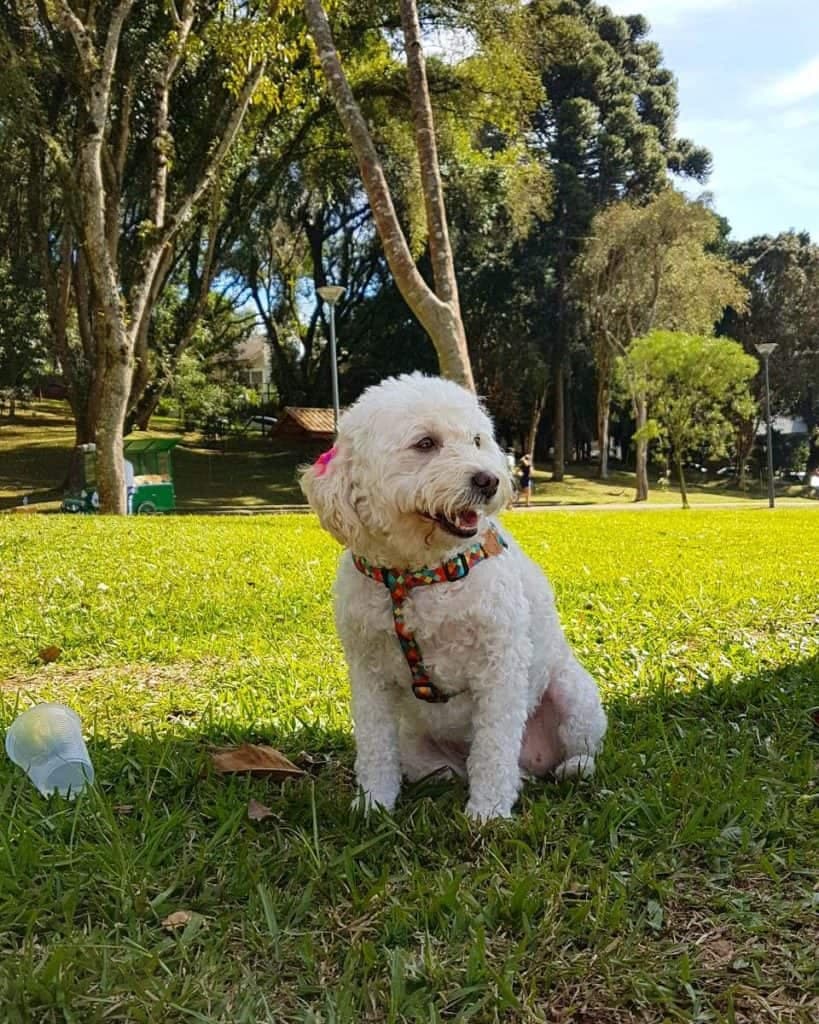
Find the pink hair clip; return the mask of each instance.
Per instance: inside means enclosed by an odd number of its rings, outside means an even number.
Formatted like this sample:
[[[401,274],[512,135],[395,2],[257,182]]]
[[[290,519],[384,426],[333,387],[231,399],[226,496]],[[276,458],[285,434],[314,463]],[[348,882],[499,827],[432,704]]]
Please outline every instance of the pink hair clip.
[[[316,475],[321,476],[325,473],[330,463],[337,453],[337,447],[334,446],[319,455],[314,464],[316,473]]]

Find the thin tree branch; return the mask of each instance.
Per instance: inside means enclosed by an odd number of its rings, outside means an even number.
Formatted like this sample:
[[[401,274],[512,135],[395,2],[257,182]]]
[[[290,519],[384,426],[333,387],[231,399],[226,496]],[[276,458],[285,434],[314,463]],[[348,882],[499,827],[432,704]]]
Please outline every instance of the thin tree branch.
[[[176,34],[165,64],[156,78],[157,99],[156,104],[156,120],[153,139],[154,169],[150,192],[150,202],[149,217],[157,228],[164,228],[170,153],[173,141],[169,128],[170,89],[180,63],[194,19],[194,0],[184,0],[181,18],[174,12]]]
[[[240,128],[254,92],[264,72],[265,64],[263,60],[254,67],[245,82],[221,138],[212,153],[196,185],[182,198],[177,209],[167,220],[164,226],[159,230],[144,256],[140,276],[132,291],[131,309],[132,327],[135,338],[143,328],[143,319],[150,314],[150,297],[163,253],[172,247],[175,237],[213,181]]]
[[[266,63],[262,61],[253,68],[245,82],[223,133],[195,187],[181,200],[177,209],[168,219],[164,230],[161,234],[162,244],[168,244],[181,227],[189,218],[193,210],[212,183],[230,147],[234,141],[249,106],[252,96],[264,73]]]
[[[112,14],[103,52],[101,70],[100,87],[104,90],[107,107],[119,46],[120,39],[123,26],[133,6],[134,0],[120,0]]]
[[[443,311],[444,303],[430,289],[417,269],[397,216],[382,165],[363,117],[341,66],[321,0],[304,0],[305,11],[311,33],[317,45],[320,61],[339,116],[349,136],[370,201],[373,214],[390,268],[397,282],[403,282],[407,292],[407,300],[427,330],[434,334],[434,316]]]
[[[63,30],[69,32],[74,40],[83,70],[87,77],[91,76],[98,64],[98,56],[85,25],[72,9],[66,0],[55,0],[59,24]]]
[[[405,43],[410,102],[420,169],[426,214],[430,254],[436,293],[440,299],[457,307],[459,301],[439,168],[435,132],[417,9],[414,0],[400,0],[400,14]]]
[[[130,138],[130,120],[133,101],[134,89],[133,76],[129,69],[126,75],[121,97],[116,140],[113,153],[113,164],[119,190],[121,189]]]

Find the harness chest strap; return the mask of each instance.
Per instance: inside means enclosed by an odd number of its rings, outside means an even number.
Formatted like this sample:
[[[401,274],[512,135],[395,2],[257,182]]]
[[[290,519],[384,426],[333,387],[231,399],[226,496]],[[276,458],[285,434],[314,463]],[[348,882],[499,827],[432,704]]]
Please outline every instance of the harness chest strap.
[[[480,541],[440,565],[413,570],[400,570],[374,566],[361,556],[353,555],[353,563],[358,571],[384,585],[389,592],[392,604],[394,628],[411,674],[413,692],[416,698],[432,703],[444,703],[451,699],[434,684],[423,662],[419,646],[414,635],[404,622],[404,605],[411,590],[419,586],[445,582],[453,582],[464,578],[475,565],[488,558],[501,553],[509,546],[493,525],[483,536]]]

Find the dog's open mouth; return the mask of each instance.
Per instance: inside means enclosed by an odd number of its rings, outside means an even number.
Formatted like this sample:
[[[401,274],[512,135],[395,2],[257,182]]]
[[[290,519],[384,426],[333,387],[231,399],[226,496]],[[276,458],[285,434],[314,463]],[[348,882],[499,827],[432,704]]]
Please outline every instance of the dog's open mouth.
[[[441,513],[436,514],[422,513],[424,517],[436,523],[440,528],[457,537],[464,538],[471,538],[477,534],[479,518],[478,512],[473,509],[467,509],[455,514],[454,518],[449,518]]]

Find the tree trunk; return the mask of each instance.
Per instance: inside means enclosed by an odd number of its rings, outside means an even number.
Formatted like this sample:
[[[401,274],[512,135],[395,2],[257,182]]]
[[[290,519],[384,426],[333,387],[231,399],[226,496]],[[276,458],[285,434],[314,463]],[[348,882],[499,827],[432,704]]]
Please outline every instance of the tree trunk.
[[[429,247],[436,295],[446,304],[451,312],[451,322],[448,328],[457,354],[457,365],[451,367],[451,373],[457,373],[462,384],[474,390],[468,348],[460,308],[458,290],[450,241],[437,151],[436,136],[421,37],[421,32],[415,0],[399,0],[400,12],[405,43],[410,101],[424,198]]]
[[[555,358],[553,365],[553,373],[552,388],[554,404],[553,411],[553,466],[552,479],[557,482],[564,480],[565,466],[565,425],[564,374],[563,357],[562,352]]]
[[[547,393],[545,386],[542,391],[536,398],[533,404],[529,423],[529,427],[524,442],[524,454],[529,454],[533,461],[536,441]]]
[[[126,502],[123,455],[124,419],[131,386],[132,367],[131,360],[132,346],[125,341],[121,324],[106,324],[112,336],[106,349],[106,359],[101,382],[101,397],[95,438],[97,451],[97,476],[101,512],[122,515],[126,514]]]
[[[635,464],[636,478],[636,491],[634,501],[638,502],[647,500],[649,492],[647,467],[648,457],[648,440],[643,436],[636,440]],[[634,409],[636,425],[636,432],[643,430],[647,422],[647,403],[644,395],[638,394],[634,399]]]
[[[77,310],[77,323],[83,344],[75,349],[69,342],[68,324],[72,292],[76,300],[79,293],[74,282],[76,277],[76,265],[81,256],[74,245],[74,230],[67,210],[61,224],[57,263],[52,260],[50,236],[53,230],[46,223],[44,199],[47,190],[46,181],[44,146],[39,143],[32,147],[29,169],[28,194],[28,210],[30,227],[46,299],[46,309],[50,330],[51,352],[65,384],[67,398],[75,421],[76,444],[93,442],[93,425],[88,424],[88,393],[93,370],[93,362],[89,363],[83,331],[86,323],[81,310]]]
[[[756,427],[756,418],[751,418],[742,422],[738,429],[737,436],[736,473],[738,488],[745,491],[747,485],[747,462],[753,447]]]
[[[474,384],[463,324],[458,304],[454,273],[451,269],[452,260],[442,202],[432,120],[415,5],[411,0],[402,0],[402,21],[404,25],[411,99],[417,147],[423,177],[428,230],[436,286],[443,289],[444,295],[437,294],[427,285],[416,266],[397,216],[381,162],[366,124],[343,71],[321,0],[304,0],[305,12],[334,104],[354,150],[373,216],[390,270],[401,294],[433,342],[442,374],[474,391]]]
[[[99,356],[95,384],[100,397],[95,436],[100,505],[101,512],[125,515],[124,471],[122,456],[123,426],[130,392],[133,362],[133,338],[126,328],[115,268],[111,264],[105,244],[104,217],[104,194],[99,152],[99,134],[93,129],[83,147],[81,158],[81,180],[83,184],[84,246],[99,303],[97,330]]]
[[[676,453],[676,466],[678,474],[682,506],[685,510],[689,508],[688,496],[682,461],[681,453]]]
[[[813,382],[809,382],[803,399],[800,405],[800,411],[807,427],[808,453],[806,468],[807,480],[815,472],[819,472],[819,423],[817,419],[817,399],[816,386]]]
[[[571,361],[567,359],[564,364],[564,463],[572,463],[575,459],[575,429],[573,379]]]
[[[97,370],[101,369],[99,417],[96,430],[97,460],[100,506],[102,511],[117,514],[125,513],[124,481],[122,459],[122,428],[130,384],[133,345],[126,329],[120,284],[108,245],[109,233],[106,221],[108,210],[102,155],[112,80],[123,25],[134,0],[120,0],[112,10],[103,52],[96,54],[92,34],[64,0],[58,0],[57,9],[61,25],[74,39],[85,79],[85,107],[78,158],[81,229],[81,240],[98,309],[95,314],[98,355]]]
[[[170,381],[167,377],[148,384],[135,408],[129,413],[126,423],[126,430],[129,432],[134,429],[145,431],[149,429],[151,419],[155,413],[158,406],[165,394]]]
[[[167,254],[177,234],[214,181],[218,169],[235,138],[264,70],[264,59],[251,68],[216,145],[212,147],[196,182],[180,197],[172,214],[167,212],[169,122],[168,99],[195,13],[194,0],[183,0],[181,13],[172,5],[176,31],[163,68],[157,74],[157,106],[152,140],[156,157],[151,172],[149,215],[151,228],[139,258],[135,281],[125,294],[117,258],[118,229],[112,221],[118,214],[118,184],[103,169],[111,164],[111,153],[104,148],[111,109],[112,83],[118,59],[121,34],[135,0],[118,0],[112,7],[101,50],[94,44],[93,3],[87,10],[88,25],[84,24],[67,0],[54,0],[59,25],[73,37],[82,72],[83,108],[78,156],[80,241],[87,268],[89,306],[93,299],[92,331],[87,334],[95,344],[93,409],[98,409],[95,434],[101,511],[123,515],[126,510],[122,446],[125,417],[133,384],[135,344],[147,338],[147,326],[158,289],[163,253]],[[120,123],[115,178],[124,166],[128,126]],[[125,112],[130,111],[130,99],[122,105]]]
[[[149,344],[151,312],[153,310],[170,274],[174,247],[168,246],[163,252],[149,291],[147,313],[143,316],[135,336],[133,361],[134,365],[128,403],[128,413],[129,427],[136,420],[138,407],[150,381],[150,367]]]
[[[597,432],[599,448],[598,478],[602,480],[609,480],[609,468],[608,464],[611,391],[611,381],[609,372],[601,366],[598,370],[597,389]]]
[[[89,415],[89,408],[87,402],[84,408],[74,409],[75,445],[81,445],[95,442],[96,424]]]

